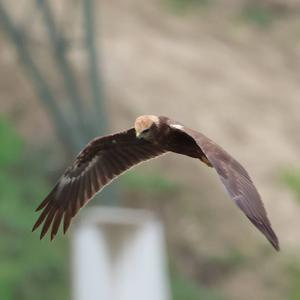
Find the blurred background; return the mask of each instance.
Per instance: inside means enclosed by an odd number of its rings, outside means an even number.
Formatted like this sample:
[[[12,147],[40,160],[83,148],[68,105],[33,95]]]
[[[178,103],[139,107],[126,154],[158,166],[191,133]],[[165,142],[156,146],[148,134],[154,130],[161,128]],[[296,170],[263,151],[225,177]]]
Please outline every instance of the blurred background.
[[[260,191],[274,228],[281,242],[281,253],[276,253],[262,236],[234,206],[227,197],[215,173],[192,159],[169,155],[138,167],[128,172],[91,203],[148,209],[158,215],[165,227],[172,296],[173,300],[300,299],[299,219],[300,205],[299,119],[300,98],[300,0],[294,0],[101,0],[22,0],[16,1],[0,0],[0,298],[8,300],[71,299],[69,236],[59,236],[52,244],[46,239],[40,242],[37,233],[31,234],[30,230],[37,217],[34,210],[66,167],[82,147],[93,137],[131,127],[136,117],[143,114],[166,115],[202,132],[224,147],[246,167]]]

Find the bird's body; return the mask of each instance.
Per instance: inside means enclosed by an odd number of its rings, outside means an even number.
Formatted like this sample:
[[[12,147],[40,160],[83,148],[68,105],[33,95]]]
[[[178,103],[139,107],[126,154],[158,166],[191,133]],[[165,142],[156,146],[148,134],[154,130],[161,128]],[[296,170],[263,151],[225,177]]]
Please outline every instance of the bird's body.
[[[72,218],[76,215],[80,208],[89,202],[95,194],[117,176],[137,164],[169,152],[173,152],[199,159],[208,166],[215,168],[229,195],[254,225],[262,232],[275,248],[279,251],[279,244],[276,235],[272,229],[262,202],[256,189],[246,170],[231,156],[223,149],[204,135],[166,117],[160,116],[147,115],[136,118],[134,127],[126,131],[94,139],[81,151],[73,163],[64,173],[50,193],[36,210],[43,210],[33,229],[34,230],[42,224],[41,239],[51,227],[51,240],[55,237],[63,219],[64,233],[68,228]]]

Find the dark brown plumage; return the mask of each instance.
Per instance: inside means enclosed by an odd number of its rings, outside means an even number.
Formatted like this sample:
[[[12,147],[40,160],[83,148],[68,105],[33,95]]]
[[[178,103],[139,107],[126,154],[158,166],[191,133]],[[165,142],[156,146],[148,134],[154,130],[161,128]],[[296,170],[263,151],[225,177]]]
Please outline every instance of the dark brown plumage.
[[[81,151],[71,166],[67,169],[46,198],[37,209],[42,211],[32,230],[42,225],[41,238],[50,230],[52,239],[55,237],[62,221],[64,232],[66,232],[72,219],[83,206],[89,202],[94,195],[121,173],[139,163],[161,155],[167,152],[173,152],[199,159],[207,165],[214,168],[217,172],[229,195],[249,219],[266,237],[277,251],[279,248],[279,242],[272,228],[260,197],[253,183],[246,170],[222,148],[202,134],[186,127],[166,117],[142,116],[135,121],[135,127],[120,133],[94,139]]]

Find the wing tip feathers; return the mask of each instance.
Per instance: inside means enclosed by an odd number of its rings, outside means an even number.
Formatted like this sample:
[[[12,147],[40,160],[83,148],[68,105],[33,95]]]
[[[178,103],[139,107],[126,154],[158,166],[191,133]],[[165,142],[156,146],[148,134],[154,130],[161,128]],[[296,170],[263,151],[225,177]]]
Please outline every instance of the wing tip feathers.
[[[268,220],[260,221],[254,219],[248,216],[247,216],[248,218],[251,222],[266,238],[268,240],[275,250],[279,252],[280,251],[280,247],[278,238],[271,226],[270,222]]]

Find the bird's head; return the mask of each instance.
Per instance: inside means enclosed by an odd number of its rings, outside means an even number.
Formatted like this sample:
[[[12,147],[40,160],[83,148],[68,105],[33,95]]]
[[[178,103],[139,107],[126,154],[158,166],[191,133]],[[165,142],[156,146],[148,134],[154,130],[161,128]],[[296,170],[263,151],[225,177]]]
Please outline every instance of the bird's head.
[[[139,138],[150,139],[153,134],[153,133],[157,128],[159,124],[159,119],[157,116],[151,115],[144,115],[137,118],[134,125],[136,133],[137,138]]]

